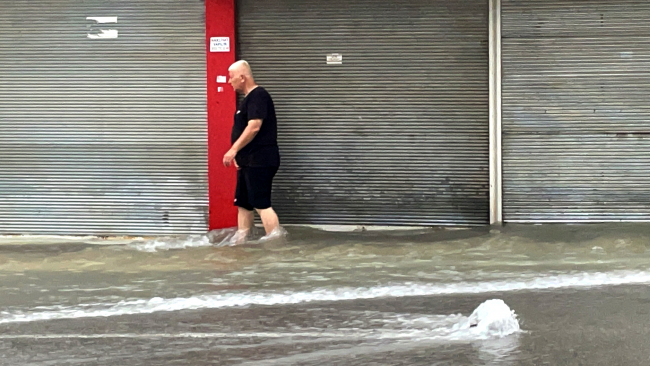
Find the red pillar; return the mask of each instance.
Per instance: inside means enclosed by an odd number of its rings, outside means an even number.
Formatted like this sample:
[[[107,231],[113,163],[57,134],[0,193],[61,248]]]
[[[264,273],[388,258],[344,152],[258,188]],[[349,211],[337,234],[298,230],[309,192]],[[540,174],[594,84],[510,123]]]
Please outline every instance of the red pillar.
[[[237,210],[233,205],[236,180],[236,169],[223,167],[222,158],[230,147],[230,133],[236,108],[236,96],[229,84],[217,82],[218,75],[228,77],[228,68],[235,60],[235,0],[205,0],[206,8],[206,42],[207,66],[208,142],[209,223],[209,230],[237,226]],[[229,51],[223,52],[226,47],[221,47],[219,52],[211,52],[211,41],[212,37],[227,37],[229,41]]]

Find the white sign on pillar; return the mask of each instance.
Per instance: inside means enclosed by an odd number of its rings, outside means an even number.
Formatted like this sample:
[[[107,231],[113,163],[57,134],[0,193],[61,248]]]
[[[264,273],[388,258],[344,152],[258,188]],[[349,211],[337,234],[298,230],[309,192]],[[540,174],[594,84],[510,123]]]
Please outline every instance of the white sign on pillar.
[[[210,40],[210,52],[230,52],[230,46],[229,37],[211,37]]]

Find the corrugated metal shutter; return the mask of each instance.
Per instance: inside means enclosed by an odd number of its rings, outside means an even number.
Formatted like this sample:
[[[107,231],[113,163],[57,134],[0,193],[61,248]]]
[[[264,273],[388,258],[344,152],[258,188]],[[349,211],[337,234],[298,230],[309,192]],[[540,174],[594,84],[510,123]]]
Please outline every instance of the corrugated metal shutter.
[[[649,220],[650,216],[650,120],[650,4],[646,1],[596,1],[502,0],[503,102],[504,220],[512,222]]]
[[[205,232],[207,197],[207,146],[204,3],[192,0],[111,0],[75,1],[16,0],[3,2],[0,12],[0,233],[74,234],[160,234]],[[102,30],[118,30],[118,39],[90,39],[87,34],[96,35]],[[97,24],[86,17],[118,17],[117,23]]]
[[[487,0],[420,0],[412,1],[338,0],[328,1],[238,0],[238,36],[240,56],[251,63],[256,79],[274,96],[279,122],[279,140],[283,163],[274,185],[274,206],[284,222],[307,224],[444,225],[449,224],[485,224],[488,220],[489,203],[488,130],[488,87]],[[327,65],[326,54],[342,54],[342,65]]]

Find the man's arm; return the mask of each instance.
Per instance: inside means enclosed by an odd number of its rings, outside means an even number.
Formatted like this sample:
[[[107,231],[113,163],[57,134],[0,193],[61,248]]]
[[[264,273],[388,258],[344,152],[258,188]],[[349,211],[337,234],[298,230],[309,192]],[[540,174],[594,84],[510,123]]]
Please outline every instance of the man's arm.
[[[247,126],[241,135],[238,139],[232,146],[230,150],[224,155],[223,162],[226,167],[229,167],[232,163],[237,153],[249,143],[252,141],[259,131],[261,127],[262,123],[262,119],[254,119],[249,121]]]

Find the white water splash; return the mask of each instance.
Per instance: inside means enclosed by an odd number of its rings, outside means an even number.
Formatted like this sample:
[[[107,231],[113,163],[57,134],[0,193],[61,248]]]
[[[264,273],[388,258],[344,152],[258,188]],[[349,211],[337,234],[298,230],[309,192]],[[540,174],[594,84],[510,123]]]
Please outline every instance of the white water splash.
[[[463,328],[469,326],[469,331],[481,338],[497,338],[506,336],[520,331],[520,327],[515,312],[508,307],[503,300],[497,299],[493,299],[482,303],[469,317],[465,322],[459,324],[459,328]]]
[[[145,252],[154,252],[168,250],[191,248],[211,246],[212,245],[208,237],[204,235],[193,235],[181,238],[158,238],[150,240],[135,241],[130,243],[128,246],[132,249]]]
[[[239,232],[234,228],[213,230],[204,235],[194,235],[175,237],[160,237],[148,240],[142,239],[138,239],[131,242],[126,247],[145,252],[152,252],[201,247],[230,245],[234,237]]]
[[[61,306],[44,310],[34,309],[30,311],[0,312],[0,323],[28,322],[32,321],[92,317],[103,317],[138,314],[146,314],[158,312],[252,306],[265,306],[320,302],[348,301],[352,300],[420,296],[491,293],[527,290],[539,290],[569,288],[579,288],[611,285],[634,284],[650,284],[650,272],[642,271],[618,271],[607,273],[579,273],[540,277],[524,280],[509,280],[474,282],[462,282],[439,284],[410,283],[361,288],[348,287],[333,289],[324,288],[298,292],[248,292],[201,295],[184,298],[165,299],[158,297],[150,299],[123,301],[113,304],[85,304],[68,307]]]
[[[265,237],[253,240],[259,228],[254,228],[251,233],[241,233],[235,228],[213,230],[204,235],[164,236],[151,238],[139,237],[114,237],[106,238],[94,236],[70,236],[48,235],[0,235],[0,245],[18,245],[31,244],[44,245],[78,243],[98,245],[124,245],[130,249],[146,252],[152,252],[213,246],[220,247],[247,243],[256,244],[286,237],[286,232],[282,227]]]
[[[247,332],[179,333],[175,334],[161,333],[152,333],[136,334],[132,333],[116,334],[64,334],[0,335],[0,339],[17,339],[21,338],[40,339],[75,338],[93,339],[102,338],[249,338],[254,336],[264,338],[281,338],[286,337],[358,339],[358,338],[384,340],[423,339],[473,340],[499,338],[520,332],[518,321],[515,313],[500,299],[484,301],[469,317],[460,314],[442,315],[407,314],[375,312],[364,312],[365,316],[370,316],[367,320],[374,324],[381,323],[382,327],[358,328],[340,328],[336,327],[328,329],[300,328],[292,328],[290,332]]]
[[[243,229],[234,231],[225,235],[221,235],[218,240],[211,240],[217,247],[230,246],[234,246],[244,244],[258,244],[272,242],[281,242],[287,239],[288,233],[282,226],[278,226],[270,233],[256,240],[255,238],[257,234],[257,228],[255,227],[251,230]]]
[[[139,251],[152,252],[181,249],[213,246],[217,247],[232,246],[243,244],[257,244],[267,242],[282,240],[287,237],[287,233],[284,228],[278,227],[268,235],[262,237],[257,240],[253,240],[257,232],[257,228],[253,228],[251,232],[247,230],[238,230],[234,228],[215,230],[211,231],[205,235],[194,235],[178,237],[162,237],[149,240],[140,239],[130,242],[128,247]]]
[[[262,237],[259,241],[262,242],[274,241],[279,240],[285,240],[288,234],[286,230],[282,227],[281,226],[277,226],[276,228],[271,231],[272,232]]]

